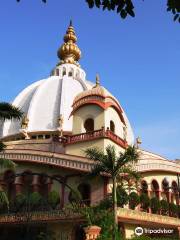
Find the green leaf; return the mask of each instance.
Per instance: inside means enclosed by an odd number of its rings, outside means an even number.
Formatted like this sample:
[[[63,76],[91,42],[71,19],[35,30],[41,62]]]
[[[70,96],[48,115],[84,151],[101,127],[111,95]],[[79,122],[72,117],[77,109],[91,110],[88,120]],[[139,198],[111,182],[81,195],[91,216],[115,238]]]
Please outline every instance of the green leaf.
[[[126,8],[127,13],[131,16],[134,17],[135,17],[135,14],[133,10],[129,8]]]
[[[179,15],[180,14],[177,14],[175,15],[173,20],[176,21],[178,19]]]
[[[127,15],[127,13],[123,8],[120,13],[121,18],[125,19]]]
[[[94,0],[86,0],[86,1],[88,4],[89,8],[93,8],[94,6]]]
[[[100,8],[101,2],[100,0],[95,0],[95,4],[97,8]]]

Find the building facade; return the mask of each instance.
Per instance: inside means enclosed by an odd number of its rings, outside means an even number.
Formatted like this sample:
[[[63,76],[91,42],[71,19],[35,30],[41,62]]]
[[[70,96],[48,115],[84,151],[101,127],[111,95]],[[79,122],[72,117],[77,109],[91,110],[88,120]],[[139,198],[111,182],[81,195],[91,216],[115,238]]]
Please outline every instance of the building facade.
[[[1,188],[5,189],[11,202],[18,196],[22,197],[16,204],[12,203],[12,213],[0,212],[0,228],[2,232],[3,239],[11,239],[9,235],[18,236],[12,239],[19,239],[19,227],[29,224],[31,234],[35,233],[46,226],[55,233],[57,239],[64,239],[80,240],[80,223],[84,221],[81,216],[74,212],[63,210],[71,203],[72,195],[72,189],[78,190],[81,196],[82,202],[87,205],[95,205],[106,197],[112,190],[111,180],[107,177],[102,176],[86,182],[83,177],[86,173],[90,172],[94,162],[86,158],[84,150],[90,147],[98,147],[104,151],[109,144],[113,145],[117,152],[123,152],[127,146],[134,144],[134,135],[128,119],[118,100],[106,89],[101,85],[98,75],[95,83],[86,80],[86,74],[79,64],[81,52],[76,43],[77,39],[74,28],[71,22],[64,37],[64,42],[58,51],[59,62],[53,70],[48,78],[35,82],[23,90],[15,99],[13,104],[21,109],[24,113],[23,121],[7,121],[2,124],[0,132],[1,139],[6,145],[6,149],[1,155],[6,159],[14,161],[17,165],[15,170],[6,170],[1,176]],[[159,155],[140,149],[140,139],[135,142],[141,157],[135,167],[142,177],[141,182],[136,190],[140,196],[143,192],[150,198],[164,199],[169,203],[173,203],[179,206],[179,189],[178,174],[180,174],[180,161],[171,161]],[[162,228],[166,227],[172,229],[178,236],[180,229],[180,221],[177,215],[170,214],[163,215],[160,211],[154,215],[149,207],[144,211],[139,204],[134,211],[127,206],[118,209],[118,217],[119,223],[122,228],[125,239],[129,239],[133,236],[136,227]],[[23,194],[31,197],[33,193],[38,193],[45,198],[55,193],[58,202],[55,207],[42,206],[34,209],[27,208],[26,215],[23,210]],[[127,180],[127,184],[131,187],[132,183]],[[38,198],[37,194],[33,194]]]

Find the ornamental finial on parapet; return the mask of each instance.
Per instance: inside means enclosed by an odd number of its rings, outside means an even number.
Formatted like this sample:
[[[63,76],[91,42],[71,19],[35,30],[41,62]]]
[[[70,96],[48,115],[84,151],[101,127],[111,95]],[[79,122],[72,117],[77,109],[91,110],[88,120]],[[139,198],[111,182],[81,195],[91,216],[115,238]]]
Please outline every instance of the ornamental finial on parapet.
[[[96,74],[96,84],[93,88],[99,87],[100,85],[100,78],[98,74]]]
[[[81,56],[81,52],[78,46],[76,45],[77,39],[74,28],[72,24],[72,20],[70,20],[70,23],[68,28],[64,37],[64,42],[60,48],[58,50],[57,54],[60,60],[60,61],[58,65],[69,63],[70,64],[74,64],[78,66],[79,66],[79,64],[78,62]]]

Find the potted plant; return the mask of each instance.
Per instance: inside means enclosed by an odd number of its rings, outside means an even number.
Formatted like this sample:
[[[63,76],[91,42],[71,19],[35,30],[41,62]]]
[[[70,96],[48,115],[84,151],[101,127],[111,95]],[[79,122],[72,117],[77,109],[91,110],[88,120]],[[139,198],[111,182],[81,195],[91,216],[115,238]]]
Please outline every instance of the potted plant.
[[[100,234],[101,229],[102,228],[96,225],[95,224],[96,220],[94,208],[92,207],[84,207],[82,210],[83,214],[86,219],[87,223],[87,226],[83,228],[86,236],[86,239],[92,239],[94,240],[98,238]]]

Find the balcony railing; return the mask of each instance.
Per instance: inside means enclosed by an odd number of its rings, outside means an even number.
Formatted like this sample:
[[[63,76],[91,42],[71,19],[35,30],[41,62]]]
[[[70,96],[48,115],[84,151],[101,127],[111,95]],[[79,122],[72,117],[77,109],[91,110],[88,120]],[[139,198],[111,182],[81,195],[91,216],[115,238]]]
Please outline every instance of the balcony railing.
[[[107,138],[111,140],[120,146],[124,148],[128,147],[127,146],[127,142],[118,136],[108,129],[106,130],[104,130],[104,128],[90,132],[84,133],[68,136],[67,135],[67,139],[65,143],[66,144],[71,144],[79,142],[88,141],[94,140],[102,138]]]
[[[54,221],[59,220],[57,221],[69,220],[78,219],[82,219],[82,215],[71,210],[65,210],[67,211],[59,210],[53,210],[51,211],[44,211],[30,212],[26,212],[6,214],[0,214],[0,225],[10,223],[16,224],[20,224],[22,223],[26,224],[30,222],[39,222]]]

